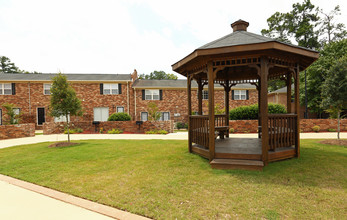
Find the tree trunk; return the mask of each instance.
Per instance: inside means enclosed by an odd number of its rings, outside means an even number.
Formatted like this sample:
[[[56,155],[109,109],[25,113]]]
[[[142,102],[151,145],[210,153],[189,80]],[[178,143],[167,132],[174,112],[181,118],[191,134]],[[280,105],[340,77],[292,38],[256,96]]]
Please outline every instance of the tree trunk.
[[[338,122],[337,135],[337,139],[340,139],[340,111],[338,111],[337,116]]]
[[[67,127],[68,141],[69,144],[70,142],[70,135],[69,126],[69,122],[68,115],[66,115]]]

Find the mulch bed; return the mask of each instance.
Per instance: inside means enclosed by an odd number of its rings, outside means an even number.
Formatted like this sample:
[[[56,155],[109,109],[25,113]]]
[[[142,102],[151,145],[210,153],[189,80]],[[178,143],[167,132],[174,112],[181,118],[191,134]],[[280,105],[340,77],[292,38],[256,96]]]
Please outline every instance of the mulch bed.
[[[347,140],[343,140],[339,139],[341,140],[335,139],[330,139],[326,140],[323,140],[318,143],[325,144],[334,145],[338,145],[347,147]]]
[[[69,142],[71,143],[67,142],[56,142],[58,143],[54,143],[48,146],[48,147],[52,148],[53,147],[66,147],[76,145],[80,144],[79,143],[75,143]]]

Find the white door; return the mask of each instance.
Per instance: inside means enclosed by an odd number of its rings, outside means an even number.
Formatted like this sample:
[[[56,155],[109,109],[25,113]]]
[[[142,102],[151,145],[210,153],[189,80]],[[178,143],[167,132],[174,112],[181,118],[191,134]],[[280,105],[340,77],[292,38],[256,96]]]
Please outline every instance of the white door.
[[[109,116],[109,108],[107,107],[98,107],[94,108],[94,121],[107,121],[107,120]]]

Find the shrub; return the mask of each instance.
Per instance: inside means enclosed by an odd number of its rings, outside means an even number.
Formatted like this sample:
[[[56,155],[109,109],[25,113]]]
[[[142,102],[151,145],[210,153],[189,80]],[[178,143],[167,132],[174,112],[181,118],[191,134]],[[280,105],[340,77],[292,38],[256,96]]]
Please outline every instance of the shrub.
[[[119,113],[113,113],[108,119],[108,121],[130,121],[131,119],[130,115],[126,113],[121,113],[121,112]]]
[[[254,105],[245,106],[241,106],[233,109],[229,111],[229,116],[230,120],[253,120],[258,119],[258,104],[254,104]],[[287,113],[285,106],[278,104],[269,103],[268,106],[268,113],[271,114],[283,114]]]
[[[119,134],[123,133],[123,131],[119,129],[114,129],[110,130],[106,133],[111,134]]]
[[[169,133],[165,130],[149,130],[151,131],[147,131],[144,133],[149,134],[167,134]]]
[[[77,133],[82,133],[83,131],[84,130],[80,128],[76,128],[75,131]]]
[[[317,126],[313,126],[312,129],[314,132],[319,132],[320,131],[320,127],[316,125]]]
[[[331,132],[336,132],[336,129],[333,129],[329,128],[328,131]]]
[[[188,124],[183,122],[178,122],[177,121],[176,126],[178,130],[180,129],[184,129],[182,128],[187,129],[188,128]]]
[[[69,133],[72,134],[76,133],[76,131],[72,129],[69,129]],[[64,134],[68,134],[68,130],[66,128],[64,131]]]
[[[104,131],[104,129],[102,128],[100,128],[99,132],[101,135]]]
[[[234,128],[230,128],[229,131],[229,133],[234,133],[235,132]]]

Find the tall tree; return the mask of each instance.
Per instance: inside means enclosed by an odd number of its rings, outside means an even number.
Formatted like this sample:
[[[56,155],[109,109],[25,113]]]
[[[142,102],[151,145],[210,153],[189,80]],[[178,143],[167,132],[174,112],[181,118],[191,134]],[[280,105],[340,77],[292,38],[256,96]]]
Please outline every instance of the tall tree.
[[[347,109],[347,54],[345,56],[339,59],[330,69],[322,86],[322,104],[321,104],[323,108],[328,110],[329,113],[337,114],[338,124],[338,131],[337,138],[340,139],[340,124],[341,112],[345,109]]]
[[[58,117],[65,116],[66,120],[66,126],[68,134],[68,142],[70,142],[69,116],[80,116],[83,114],[82,109],[81,101],[77,98],[75,90],[71,86],[67,81],[67,77],[59,72],[58,75],[52,78],[53,81],[51,89],[50,88],[51,94],[50,106],[51,112],[50,110],[50,115],[54,117]]]
[[[155,72],[151,72],[148,76],[148,74],[141,74],[139,75],[139,79],[149,79],[154,80],[152,79],[165,80],[177,80],[178,77],[175,74],[171,73],[166,73],[163,71],[153,71]]]
[[[323,85],[328,75],[328,73],[332,67],[339,59],[347,54],[347,39],[345,39],[340,41],[331,43],[324,46],[322,50],[320,50],[320,58],[309,67],[307,69],[307,101],[308,107],[311,111],[319,114],[323,113],[324,109],[321,104],[322,102],[322,97]],[[305,102],[304,81],[304,75],[300,73],[300,102],[303,103]]]
[[[334,21],[336,16],[341,14],[339,5],[337,5],[334,9],[328,13],[325,13],[321,8],[319,11],[323,18],[322,19],[320,30],[322,38],[321,41],[322,44],[330,43],[334,41],[338,41],[343,39],[346,38],[347,34],[345,24],[341,23],[336,24]]]
[[[8,57],[4,56],[0,56],[0,73],[20,73],[20,72],[19,68],[15,66],[15,64],[11,62],[11,61]]]
[[[316,29],[319,23],[318,9],[308,0],[304,0],[303,4],[297,3],[293,4],[291,12],[283,13],[277,12],[272,15],[267,21],[268,25],[268,29],[263,29],[261,32],[263,35],[277,39],[283,42],[290,43],[289,38],[294,38],[299,46],[308,47],[306,48],[316,49],[320,47],[318,38],[320,33]]]

